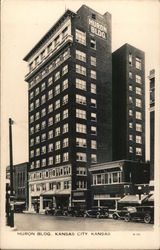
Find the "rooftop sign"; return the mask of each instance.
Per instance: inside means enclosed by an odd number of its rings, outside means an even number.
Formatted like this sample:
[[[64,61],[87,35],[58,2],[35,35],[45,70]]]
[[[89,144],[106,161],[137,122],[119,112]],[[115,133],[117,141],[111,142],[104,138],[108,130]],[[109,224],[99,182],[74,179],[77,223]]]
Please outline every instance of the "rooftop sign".
[[[97,22],[92,19],[89,18],[88,23],[89,21],[89,24],[90,32],[102,38],[106,39],[107,32],[107,28],[103,25]]]

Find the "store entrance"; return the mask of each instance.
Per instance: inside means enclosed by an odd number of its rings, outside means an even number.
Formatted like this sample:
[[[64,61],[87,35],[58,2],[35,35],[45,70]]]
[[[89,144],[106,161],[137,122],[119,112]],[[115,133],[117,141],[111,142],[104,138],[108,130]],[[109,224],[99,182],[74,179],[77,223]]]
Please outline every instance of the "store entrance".
[[[56,207],[59,209],[67,209],[69,205],[69,195],[63,195],[65,196],[62,195],[60,196],[55,196],[56,202]]]

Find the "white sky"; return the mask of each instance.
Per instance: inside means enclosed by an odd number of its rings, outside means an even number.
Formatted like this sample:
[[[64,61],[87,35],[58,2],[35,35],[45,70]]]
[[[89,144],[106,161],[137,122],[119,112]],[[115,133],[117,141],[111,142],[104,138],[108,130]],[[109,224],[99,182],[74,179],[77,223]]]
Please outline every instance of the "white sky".
[[[157,68],[159,58],[160,26],[160,17],[159,4],[157,0],[145,1],[124,1],[120,0],[96,1],[78,1],[25,0],[2,0],[2,82],[1,91],[2,95],[1,102],[1,115],[2,125],[1,129],[2,135],[2,166],[5,168],[9,163],[9,153],[8,118],[10,117],[16,122],[13,126],[13,163],[16,164],[21,162],[28,161],[28,105],[27,96],[28,92],[27,83],[24,82],[24,77],[28,70],[27,63],[22,61],[24,57],[64,12],[66,7],[76,12],[81,5],[85,4],[102,14],[107,11],[112,14],[112,52],[125,43],[129,43],[145,52],[146,60],[146,76],[148,76],[150,69]],[[146,96],[148,96],[148,86],[146,89]],[[148,85],[148,81],[146,81],[146,86]],[[147,150],[147,158],[149,157]],[[148,112],[148,102],[147,105]]]

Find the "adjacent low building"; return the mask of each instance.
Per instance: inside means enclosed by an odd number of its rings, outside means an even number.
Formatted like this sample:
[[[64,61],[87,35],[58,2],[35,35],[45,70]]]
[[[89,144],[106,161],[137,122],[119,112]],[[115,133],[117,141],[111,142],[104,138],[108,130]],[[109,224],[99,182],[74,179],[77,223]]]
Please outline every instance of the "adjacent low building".
[[[90,166],[89,170],[92,176],[91,192],[92,202],[92,206],[108,206],[111,208],[115,208],[119,200],[126,195],[134,194],[141,195],[149,193],[149,163],[145,163],[128,160],[119,160],[121,161],[116,161],[100,164],[95,164]]]

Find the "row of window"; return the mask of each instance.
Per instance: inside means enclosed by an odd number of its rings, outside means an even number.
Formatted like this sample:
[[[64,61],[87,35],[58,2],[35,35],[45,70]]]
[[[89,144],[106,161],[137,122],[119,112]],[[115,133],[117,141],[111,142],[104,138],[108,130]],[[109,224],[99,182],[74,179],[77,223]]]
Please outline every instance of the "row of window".
[[[86,62],[86,53],[83,52],[79,50],[76,50],[76,59],[82,61],[82,62]],[[90,59],[90,63],[92,66],[96,66],[96,57],[91,56]]]
[[[70,189],[71,185],[71,182],[69,181],[59,181],[55,182],[57,183],[53,182],[38,184],[31,184],[30,187],[31,192],[35,192],[35,191],[39,192],[52,190],[55,189],[53,190],[58,190],[62,189],[60,190]]]
[[[76,73],[86,76],[86,67],[82,66],[83,65],[76,64]],[[90,77],[93,79],[97,79],[97,74],[95,70],[90,70]]]
[[[58,167],[53,169],[53,168],[49,170],[35,172],[29,173],[29,179],[30,181],[42,179],[53,178],[53,177],[66,176],[71,175],[71,166],[65,165],[67,166]]]
[[[134,113],[136,113],[135,117],[137,118],[135,119],[142,120],[142,113],[137,111]],[[132,118],[133,114],[133,110],[129,109],[129,116],[131,116]]]
[[[135,106],[141,108],[142,106],[142,100],[137,98],[135,99],[136,103],[135,101]],[[132,104],[133,104],[133,97],[131,96],[129,96],[129,103]]]
[[[122,181],[122,172],[118,171],[120,172],[111,172],[99,174],[93,174],[93,185],[111,184],[116,183],[121,183]]]
[[[132,67],[134,63],[137,70],[138,69],[141,70],[142,68],[142,59],[138,57],[136,57],[134,62],[133,61],[133,57],[131,53],[129,53],[128,59],[130,67],[131,65]]]
[[[142,144],[142,136],[136,135],[136,143],[138,144]],[[133,141],[133,135],[131,134],[129,134],[129,140],[132,141]]]
[[[60,34],[55,38],[53,42],[52,42],[48,45],[47,46],[35,59],[34,61],[29,64],[29,70],[32,71],[38,64],[44,60],[46,56],[52,52],[63,40],[69,33],[69,28],[67,27],[65,27],[61,34]]]
[[[135,83],[142,84],[142,77],[141,76],[136,74],[135,76],[135,80],[137,82]],[[131,71],[129,71],[129,78],[132,79],[133,79],[133,75]]]
[[[142,89],[138,87],[136,87],[136,94],[138,95],[142,95]],[[129,91],[133,91],[133,89],[132,85],[129,85]]]
[[[136,123],[136,131],[138,132],[142,132],[142,124]],[[129,122],[129,128],[132,129],[133,127],[133,123],[131,122]]]
[[[60,162],[65,162],[69,161],[69,152],[65,152],[64,154],[63,152],[63,156],[62,158],[60,154],[59,154],[55,156],[55,162],[53,156],[48,157],[48,166],[52,166],[54,163],[57,164],[62,163]],[[34,164],[34,162],[31,163],[31,168],[37,167],[35,168],[45,167],[47,166],[47,162],[46,158],[44,158],[40,161],[41,160],[36,160]],[[76,155],[76,161],[81,162],[87,162],[87,154],[85,153],[77,152]],[[91,163],[96,163],[97,161],[97,155],[95,154],[91,154]]]
[[[86,32],[84,32],[78,29],[77,28],[75,34],[76,42],[77,42],[86,46]],[[90,47],[95,50],[96,50],[96,40],[93,38],[91,38],[90,41]]]
[[[138,147],[136,147],[136,155],[138,156],[142,156],[142,148]],[[131,146],[129,146],[129,153],[133,153],[133,147]]]

